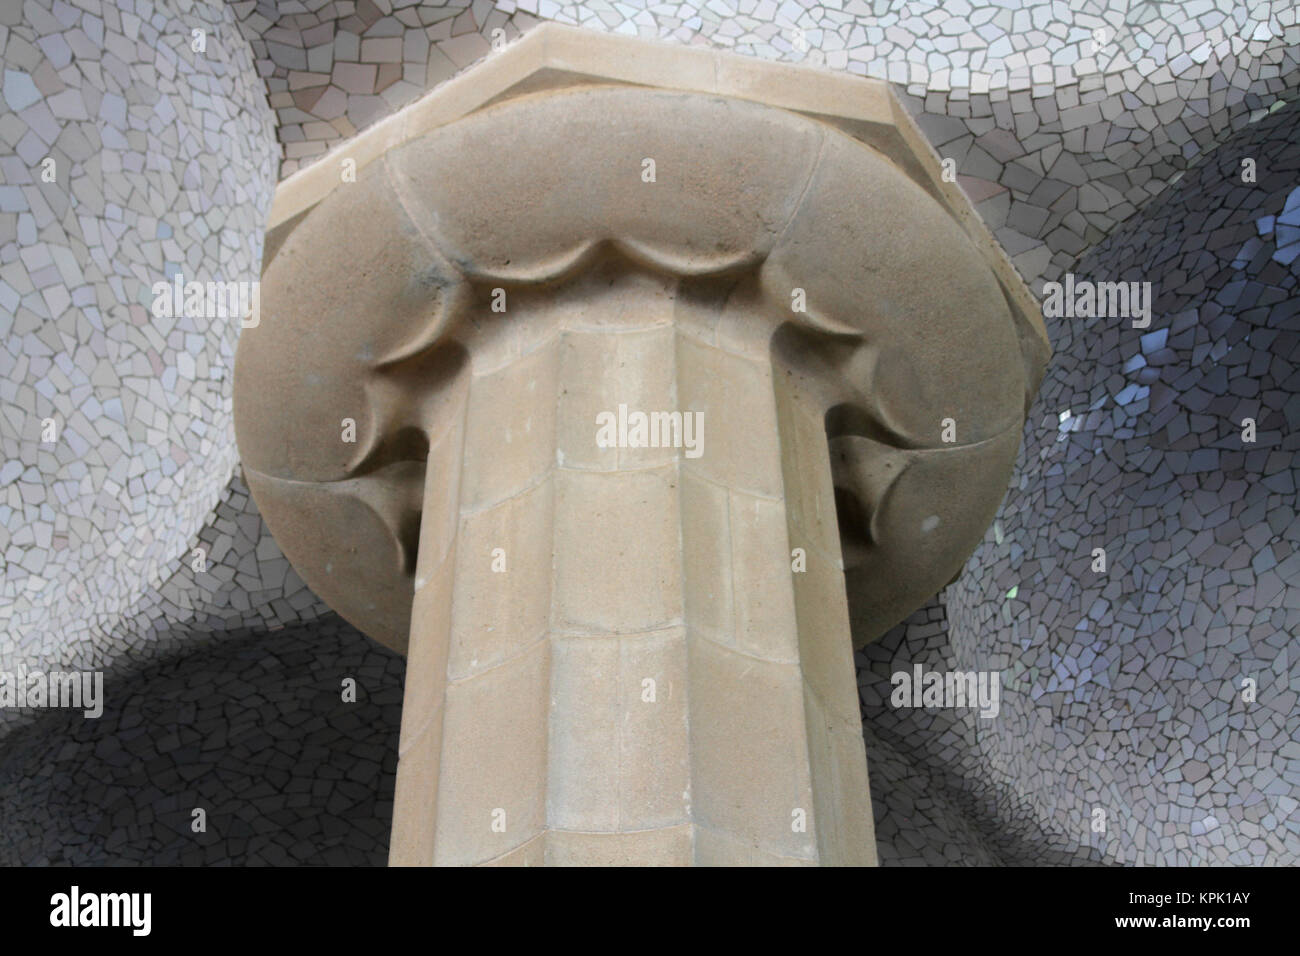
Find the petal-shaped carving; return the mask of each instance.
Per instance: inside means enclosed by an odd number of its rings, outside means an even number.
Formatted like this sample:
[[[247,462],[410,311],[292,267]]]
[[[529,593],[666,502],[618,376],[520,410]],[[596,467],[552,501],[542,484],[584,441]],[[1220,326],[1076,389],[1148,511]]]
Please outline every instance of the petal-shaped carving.
[[[390,155],[390,166],[413,216],[428,224],[450,259],[468,275],[523,278],[548,275],[592,241],[619,240],[637,255],[676,274],[696,274],[758,261],[772,246],[795,210],[818,154],[825,127],[790,114],[737,100],[627,87],[595,87],[521,98],[491,107],[397,149]],[[642,179],[653,160],[654,181]]]
[[[234,376],[235,424],[244,463],[261,473],[299,481],[331,481],[347,478],[358,463],[358,449],[383,439],[370,433],[375,414],[366,391],[375,364],[415,338],[437,338],[452,321],[448,310],[464,280],[429,247],[407,216],[383,174],[382,165],[375,164],[312,210],[284,241],[263,275],[261,324],[244,331],[239,340]],[[343,441],[343,419],[356,422],[356,444]]]
[[[334,610],[377,641],[403,652],[408,638],[414,562],[425,470],[423,464],[405,461],[359,479],[325,483],[286,481],[245,468],[245,477],[276,540],[297,571]]]
[[[867,543],[880,539],[884,501],[891,488],[915,458],[917,453],[902,450],[866,437],[851,434],[830,437],[828,441],[831,463],[832,479],[836,490],[848,493],[860,512],[855,516],[840,515],[841,532],[852,541]],[[862,522],[856,527],[851,526],[853,517]],[[851,562],[849,556],[845,555],[846,566]]]
[[[1004,497],[1019,445],[1021,429],[1019,423],[979,444],[909,451],[910,460],[897,476],[879,474],[891,457],[888,452],[880,456],[880,465],[858,464],[859,492],[867,499],[883,484],[888,486],[870,516],[870,542],[845,575],[856,640],[870,640],[902,620],[956,574],[982,537]]]
[[[837,132],[827,134],[823,155],[796,216],[764,265],[761,279],[772,297],[789,300],[792,287],[804,288],[810,312],[859,329],[881,349],[873,386],[894,428],[920,446],[937,442],[941,417],[955,418],[963,441],[978,442],[996,434],[1023,417],[1024,377],[1019,343],[1001,287],[977,249],[952,217],[885,157]]]

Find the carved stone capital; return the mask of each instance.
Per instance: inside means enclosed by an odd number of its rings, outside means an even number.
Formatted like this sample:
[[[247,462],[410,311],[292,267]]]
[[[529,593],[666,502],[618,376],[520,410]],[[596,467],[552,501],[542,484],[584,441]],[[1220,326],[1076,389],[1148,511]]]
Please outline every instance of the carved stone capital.
[[[883,84],[547,26],[286,182],[278,199],[263,278],[261,323],[240,338],[235,374],[237,435],[250,487],[279,544],[319,596],[373,638],[410,655],[392,856],[395,862],[868,862],[875,858],[850,643],[878,636],[957,575],[1000,503],[1048,349],[1031,297]],[[627,410],[699,422],[699,447],[628,440]],[[621,416],[615,448],[597,435],[602,415]],[[338,176],[343,159],[357,160],[355,182]]]

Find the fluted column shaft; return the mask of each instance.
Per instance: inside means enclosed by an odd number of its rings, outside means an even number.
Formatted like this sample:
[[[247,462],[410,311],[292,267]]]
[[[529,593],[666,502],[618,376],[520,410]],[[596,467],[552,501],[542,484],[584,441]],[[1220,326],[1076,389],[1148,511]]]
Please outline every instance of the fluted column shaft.
[[[726,287],[703,293],[637,270],[597,268],[562,291],[512,296],[497,348],[473,353],[456,414],[442,415],[432,435],[419,545],[391,856],[392,864],[753,864],[874,863],[874,841],[826,440],[820,411],[776,374],[764,334],[722,318]],[[636,412],[694,415],[685,429],[659,434],[662,447],[637,447]],[[623,447],[602,447],[602,413],[632,424]]]

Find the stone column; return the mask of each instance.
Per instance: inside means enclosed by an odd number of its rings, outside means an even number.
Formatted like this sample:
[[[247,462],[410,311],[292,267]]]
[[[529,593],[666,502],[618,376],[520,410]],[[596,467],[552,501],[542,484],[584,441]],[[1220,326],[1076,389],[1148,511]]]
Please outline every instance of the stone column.
[[[897,622],[958,572],[1000,502],[1047,349],[1023,288],[882,85],[546,28],[482,67],[482,89],[466,77],[349,144],[356,175],[336,185],[330,157],[284,185],[267,245],[260,324],[241,337],[235,368],[236,426],[249,485],[278,542],[314,591],[370,636],[409,656],[391,854],[393,864],[566,863],[872,863],[875,845],[851,649]],[[658,443],[636,433],[636,415],[671,424]],[[600,437],[607,415],[632,427],[621,442]]]
[[[520,297],[507,314],[531,335],[521,356],[475,353],[460,413],[443,415],[431,444],[418,555],[391,860],[396,864],[542,863],[579,864],[872,863],[874,856],[870,802],[824,428],[786,388],[778,393],[762,326],[737,326],[729,342],[712,335],[719,302],[674,280],[609,264],[554,292]],[[598,419],[625,412],[689,414],[696,428],[658,436],[667,447],[599,447]]]

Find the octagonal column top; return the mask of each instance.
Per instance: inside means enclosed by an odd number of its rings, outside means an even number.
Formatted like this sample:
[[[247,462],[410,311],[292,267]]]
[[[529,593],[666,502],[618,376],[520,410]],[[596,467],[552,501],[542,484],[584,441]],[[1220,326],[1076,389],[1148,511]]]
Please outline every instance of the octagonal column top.
[[[715,95],[758,103],[817,119],[884,153],[953,216],[985,258],[1003,286],[1033,366],[1044,366],[1051,349],[1036,299],[958,185],[943,179],[938,155],[884,81],[815,68],[777,63],[702,47],[679,46],[545,22],[398,111],[376,123],[285,180],[278,186],[268,220],[268,258],[301,216],[341,185],[340,162],[351,160],[359,170],[391,150],[490,105],[532,93],[598,83],[619,84]],[[1041,371],[1029,391],[1036,393]]]
[[[287,181],[279,194],[264,270],[261,321],[240,339],[235,371],[236,429],[249,483],[276,537],[309,584],[347,618],[390,644],[402,641],[428,456],[469,376],[537,347],[556,330],[496,307],[510,297],[567,295],[592,268],[651,273],[674,283],[684,304],[708,284],[714,305],[688,319],[707,343],[780,364],[826,421],[842,484],[864,511],[862,535],[875,541],[882,597],[901,574],[928,580],[958,552],[968,554],[1001,498],[1025,414],[1049,350],[1032,298],[958,190],[938,175],[939,165],[883,83],[546,26]],[[353,422],[355,440],[339,439],[340,422]]]

